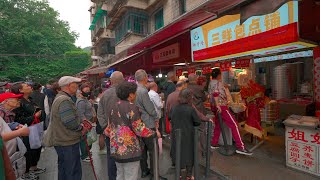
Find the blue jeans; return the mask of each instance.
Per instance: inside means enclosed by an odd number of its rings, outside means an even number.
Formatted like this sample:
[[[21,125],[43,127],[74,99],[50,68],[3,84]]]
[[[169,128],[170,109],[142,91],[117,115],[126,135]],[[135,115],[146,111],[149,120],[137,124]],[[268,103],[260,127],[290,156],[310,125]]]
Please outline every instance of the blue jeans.
[[[108,168],[108,172],[109,180],[116,180],[117,174],[117,169],[116,164],[113,158],[111,158],[110,147],[110,138],[108,137],[106,137],[105,142],[106,142],[107,152],[107,156]]]
[[[79,151],[80,146],[79,143],[76,144],[68,146],[55,146],[55,149],[58,155],[58,180],[81,180],[82,176],[82,169],[80,159],[80,149]]]

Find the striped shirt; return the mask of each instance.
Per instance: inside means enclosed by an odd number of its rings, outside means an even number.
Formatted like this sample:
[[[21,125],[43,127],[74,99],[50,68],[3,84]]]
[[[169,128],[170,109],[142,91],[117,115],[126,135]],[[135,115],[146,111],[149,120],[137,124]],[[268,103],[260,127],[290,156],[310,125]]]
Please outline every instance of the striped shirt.
[[[74,105],[69,102],[71,101],[64,101],[60,104],[59,109],[59,115],[60,113],[61,120],[67,129],[69,129],[73,131],[80,131],[82,127],[79,123],[79,121],[77,121],[78,117],[77,118],[77,113],[74,112],[74,108],[73,107]]]

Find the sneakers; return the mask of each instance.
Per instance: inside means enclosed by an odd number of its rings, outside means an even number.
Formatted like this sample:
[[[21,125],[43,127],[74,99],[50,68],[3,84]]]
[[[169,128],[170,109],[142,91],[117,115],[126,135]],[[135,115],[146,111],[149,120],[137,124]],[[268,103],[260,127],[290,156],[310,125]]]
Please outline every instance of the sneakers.
[[[34,170],[30,170],[30,173],[36,174],[35,175],[44,173],[46,170],[46,168],[42,168],[36,167],[38,168]]]
[[[211,150],[217,149],[220,148],[220,145],[218,144],[214,145],[211,145]]]
[[[107,154],[107,150],[105,149],[101,150],[97,153],[100,155],[106,155]]]
[[[245,148],[243,149],[238,149],[237,148],[236,153],[244,155],[251,156],[253,153],[248,150]]]
[[[21,176],[21,179],[24,180],[37,180],[40,178],[38,176],[33,173],[29,172],[30,173],[26,173]]]
[[[82,160],[84,162],[90,162],[90,158],[88,157]]]

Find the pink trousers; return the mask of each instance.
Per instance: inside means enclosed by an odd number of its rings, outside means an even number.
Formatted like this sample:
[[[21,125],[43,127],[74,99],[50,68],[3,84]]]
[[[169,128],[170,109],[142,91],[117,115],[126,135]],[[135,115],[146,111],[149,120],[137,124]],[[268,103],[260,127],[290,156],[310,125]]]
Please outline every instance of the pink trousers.
[[[244,149],[244,144],[242,141],[238,128],[237,122],[234,117],[229,110],[227,106],[220,106],[222,111],[221,113],[222,121],[231,129],[233,138],[234,139],[236,143],[236,147],[239,149]],[[213,145],[217,145],[218,143],[221,131],[220,124],[219,122],[217,113],[216,112],[215,125],[213,135],[211,143]]]

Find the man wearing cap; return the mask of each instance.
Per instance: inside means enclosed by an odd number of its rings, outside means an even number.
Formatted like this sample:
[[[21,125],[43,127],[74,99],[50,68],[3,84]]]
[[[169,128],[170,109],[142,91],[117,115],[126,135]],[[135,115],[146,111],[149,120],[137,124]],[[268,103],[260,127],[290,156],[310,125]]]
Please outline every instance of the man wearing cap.
[[[23,94],[16,94],[9,92],[5,93],[0,94],[0,117],[2,117],[6,123],[10,123],[14,122],[15,116],[15,114],[11,111],[14,109],[20,106],[20,98],[22,98]]]
[[[44,137],[44,144],[47,146],[54,146],[56,151],[58,155],[58,180],[80,180],[82,176],[82,172],[80,158],[79,144],[81,136],[88,131],[88,125],[84,120],[81,124],[81,119],[77,115],[77,110],[75,104],[74,97],[79,87],[77,83],[81,83],[81,79],[69,76],[63,76],[58,82],[59,86],[61,87],[61,91],[57,95],[52,105],[51,116],[51,122],[48,128],[47,132]]]
[[[18,123],[13,122],[14,118],[14,114],[12,110],[20,106],[20,101],[19,99],[24,95],[22,94],[16,94],[9,92],[5,93],[0,94],[0,134],[5,142],[6,142],[6,146],[9,156],[10,156],[15,152],[16,152],[17,141],[15,140],[11,140],[16,137],[23,136],[28,136],[29,134],[29,129]],[[8,125],[7,123],[12,123]]]

